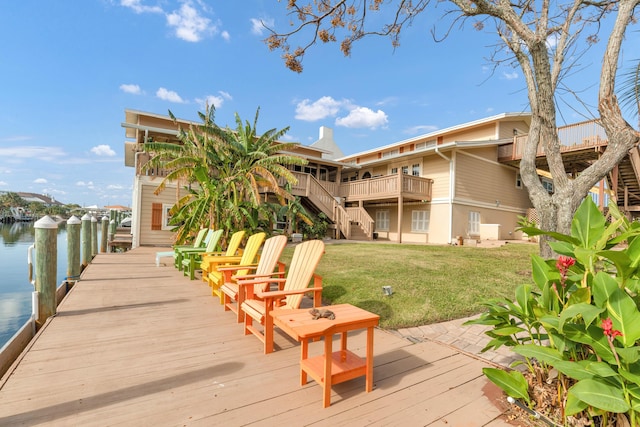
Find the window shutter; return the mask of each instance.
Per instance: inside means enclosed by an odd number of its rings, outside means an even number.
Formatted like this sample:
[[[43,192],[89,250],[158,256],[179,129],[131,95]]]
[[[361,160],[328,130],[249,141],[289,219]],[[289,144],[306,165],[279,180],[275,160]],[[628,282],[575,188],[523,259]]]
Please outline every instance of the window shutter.
[[[160,203],[153,203],[152,206],[151,229],[152,230],[161,230],[162,228],[162,204]]]

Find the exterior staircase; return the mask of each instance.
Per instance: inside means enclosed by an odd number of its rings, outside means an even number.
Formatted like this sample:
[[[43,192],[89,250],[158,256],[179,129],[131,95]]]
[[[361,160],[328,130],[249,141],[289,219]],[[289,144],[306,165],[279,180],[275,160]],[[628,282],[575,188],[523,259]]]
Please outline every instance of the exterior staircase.
[[[351,240],[364,241],[368,241],[372,239],[366,234],[366,233],[360,223],[351,221],[353,222],[350,222],[350,235],[349,239]]]
[[[613,190],[616,197],[618,207],[624,212],[634,212],[636,216],[640,214],[640,152],[637,147],[634,147],[612,172],[609,177],[609,187]]]

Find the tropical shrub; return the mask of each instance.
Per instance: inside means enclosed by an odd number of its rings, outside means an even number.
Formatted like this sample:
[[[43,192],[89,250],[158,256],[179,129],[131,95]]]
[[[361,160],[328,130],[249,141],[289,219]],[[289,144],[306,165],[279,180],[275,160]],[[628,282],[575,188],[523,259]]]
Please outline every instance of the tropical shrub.
[[[513,398],[522,400],[532,409],[543,405],[534,395],[536,388],[544,383],[553,385],[553,393],[547,393],[545,405],[555,407],[557,417],[566,425],[637,426],[640,422],[640,319],[638,292],[640,288],[640,225],[624,217],[614,205],[609,206],[609,221],[599,210],[588,197],[574,214],[570,236],[529,227],[521,229],[530,236],[547,235],[555,240],[550,245],[558,259],[544,260],[535,254],[532,258],[532,284],[523,284],[516,289],[514,301],[507,299],[487,301],[486,310],[479,318],[467,323],[493,326],[487,333],[492,338],[483,351],[508,346],[524,358],[526,369],[507,371],[485,367],[484,374]]]

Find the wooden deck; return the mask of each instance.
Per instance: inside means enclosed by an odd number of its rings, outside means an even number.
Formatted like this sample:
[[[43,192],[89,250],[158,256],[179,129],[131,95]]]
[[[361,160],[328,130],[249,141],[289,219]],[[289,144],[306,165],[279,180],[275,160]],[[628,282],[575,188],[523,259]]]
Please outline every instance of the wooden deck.
[[[363,377],[333,386],[330,408],[322,409],[322,389],[314,382],[299,386],[299,345],[276,332],[276,352],[262,355],[262,343],[252,336],[244,336],[233,314],[224,311],[205,284],[198,280],[190,281],[171,266],[155,267],[155,253],[162,248],[138,248],[128,252],[98,255],[60,306],[57,315],[48,322],[0,382],[0,425],[96,426],[113,425],[151,426],[275,425],[388,426],[506,426],[495,398],[500,392],[482,376],[481,370],[487,363],[461,353],[447,346],[431,342],[412,343],[391,333],[376,329],[374,343],[374,390],[367,394]],[[362,355],[366,333],[360,332],[349,337],[349,348]],[[310,353],[320,353],[323,343],[311,343]]]

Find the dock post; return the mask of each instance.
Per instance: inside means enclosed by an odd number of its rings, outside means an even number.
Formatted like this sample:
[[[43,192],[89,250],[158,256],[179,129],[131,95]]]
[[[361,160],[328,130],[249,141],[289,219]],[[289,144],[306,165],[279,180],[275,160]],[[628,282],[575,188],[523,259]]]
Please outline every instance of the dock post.
[[[98,253],[98,243],[97,228],[97,224],[98,220],[95,216],[91,216],[91,252],[92,258],[96,256]]]
[[[109,223],[109,219],[107,216],[103,216],[101,220],[101,239],[100,252],[102,253],[106,253],[107,251],[108,228]]]
[[[80,275],[81,270],[80,253],[80,242],[81,220],[75,216],[73,216],[67,220],[67,278],[66,282],[72,281],[73,282],[77,281]]]
[[[36,269],[35,290],[38,294],[38,316],[36,323],[38,327],[42,327],[47,319],[56,314],[56,306],[57,254],[57,238],[58,224],[50,217],[47,215],[34,223],[35,235],[35,261]]]
[[[109,224],[109,238],[108,238],[110,242],[114,240],[115,238],[116,227],[116,223],[115,219],[112,219]],[[115,252],[113,248],[111,246],[109,252]]]
[[[91,218],[88,214],[84,214],[81,219],[82,225],[81,224],[82,234],[81,238],[82,242],[82,262],[83,268],[87,267],[91,260]]]

